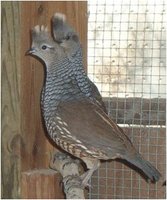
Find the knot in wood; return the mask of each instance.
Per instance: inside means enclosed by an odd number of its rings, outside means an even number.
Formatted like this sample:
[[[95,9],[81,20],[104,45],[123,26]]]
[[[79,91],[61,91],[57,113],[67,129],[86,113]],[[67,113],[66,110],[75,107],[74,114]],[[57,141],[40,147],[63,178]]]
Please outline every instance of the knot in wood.
[[[42,4],[38,7],[38,14],[41,15],[43,14],[44,8]]]

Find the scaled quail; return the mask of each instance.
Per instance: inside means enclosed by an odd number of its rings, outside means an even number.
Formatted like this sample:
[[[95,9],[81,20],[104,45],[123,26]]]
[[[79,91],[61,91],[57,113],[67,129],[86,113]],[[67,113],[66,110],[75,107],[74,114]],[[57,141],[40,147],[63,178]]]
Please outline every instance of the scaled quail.
[[[46,27],[37,25],[32,30],[32,45],[27,54],[40,58],[45,63],[46,69],[46,77],[42,92],[41,101],[42,111],[47,130],[50,137],[56,144],[69,153],[79,158],[85,162],[89,170],[82,176],[82,181],[83,185],[86,185],[94,171],[99,167],[101,160],[109,160],[119,158],[129,162],[142,170],[150,180],[154,182],[159,180],[160,174],[156,168],[149,162],[142,158],[122,129],[109,118],[101,96],[96,86],[90,80],[87,76],[84,70],[83,65],[81,45],[77,34],[73,28],[67,23],[65,15],[56,12],[52,19],[53,39],[49,34]]]

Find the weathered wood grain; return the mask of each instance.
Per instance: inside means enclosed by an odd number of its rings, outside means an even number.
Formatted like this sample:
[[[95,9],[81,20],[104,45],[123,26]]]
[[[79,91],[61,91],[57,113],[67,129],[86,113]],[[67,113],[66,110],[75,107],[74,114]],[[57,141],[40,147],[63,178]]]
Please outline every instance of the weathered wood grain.
[[[20,168],[20,143],[21,139],[20,124],[20,71],[20,6],[18,2],[7,2],[3,1],[1,5],[2,5],[2,11],[1,15],[2,17],[2,33],[1,31],[2,43],[2,198],[18,198],[19,194],[18,190],[19,186]]]
[[[62,184],[60,184],[61,179],[62,181],[61,175],[57,172],[53,170],[49,169],[43,169],[37,170],[33,169],[35,170],[31,170],[24,172],[21,173],[21,184],[23,187],[22,186],[21,196],[25,198],[26,199],[39,199],[37,198],[44,199],[64,199],[64,196],[62,192]]]

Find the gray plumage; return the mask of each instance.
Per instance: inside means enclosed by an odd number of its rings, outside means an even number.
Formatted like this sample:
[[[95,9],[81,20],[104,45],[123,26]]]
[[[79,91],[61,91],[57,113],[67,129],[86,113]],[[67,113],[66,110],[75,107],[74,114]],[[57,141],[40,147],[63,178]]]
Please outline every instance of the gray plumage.
[[[67,50],[67,54],[72,66],[74,66],[73,68],[77,83],[80,88],[81,91],[95,103],[99,105],[107,114],[107,111],[101,96],[95,84],[89,79],[84,70],[84,68],[82,60],[82,50],[78,35],[77,34],[73,28],[69,26],[64,15],[59,13],[57,13],[53,16],[52,21],[53,29],[53,35],[56,42],[60,43],[60,46],[65,47]]]
[[[159,181],[160,174],[149,162],[144,160],[134,147],[128,137],[124,134],[123,130],[108,117],[106,109],[101,96],[97,88],[90,80],[87,76],[83,68],[81,44],[80,46],[79,38],[73,28],[68,25],[64,15],[60,14],[56,14],[52,19],[53,29],[53,39],[49,36],[47,29],[42,26],[36,26],[32,31],[32,46],[29,52],[32,55],[36,56],[45,62],[46,68],[46,77],[45,84],[43,88],[41,102],[43,114],[48,133],[52,140],[63,149],[75,156],[82,159],[90,170],[84,178],[84,183],[86,183],[92,174],[98,167],[100,163],[100,160],[108,160],[118,158],[124,159],[141,169],[152,181]]]

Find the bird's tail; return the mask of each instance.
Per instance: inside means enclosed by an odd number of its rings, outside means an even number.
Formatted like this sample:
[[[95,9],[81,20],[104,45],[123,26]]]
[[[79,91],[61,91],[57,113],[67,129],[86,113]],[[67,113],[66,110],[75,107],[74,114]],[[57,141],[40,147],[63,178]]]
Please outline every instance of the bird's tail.
[[[130,157],[125,158],[126,160],[142,170],[145,174],[151,181],[156,182],[158,181],[161,175],[159,171],[149,162],[143,159],[140,154],[137,154],[137,155],[132,158],[133,157],[129,158]]]

